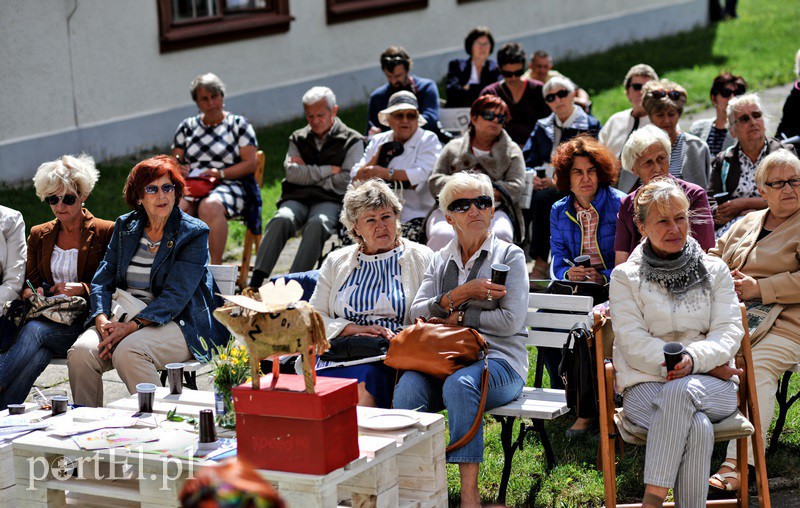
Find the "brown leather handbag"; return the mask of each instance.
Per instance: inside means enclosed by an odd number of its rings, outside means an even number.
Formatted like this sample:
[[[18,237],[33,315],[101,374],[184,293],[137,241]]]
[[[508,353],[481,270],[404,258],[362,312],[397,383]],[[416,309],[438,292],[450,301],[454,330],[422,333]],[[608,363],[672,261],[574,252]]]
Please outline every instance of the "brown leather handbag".
[[[489,344],[475,329],[456,325],[427,323],[420,317],[414,324],[406,328],[392,338],[383,364],[399,370],[412,370],[431,375],[442,380],[462,368],[483,360],[484,366],[481,378],[481,398],[476,418],[469,430],[461,439],[447,447],[445,451],[450,452],[463,446],[471,440],[477,432],[483,417],[488,389],[489,374],[487,357]]]

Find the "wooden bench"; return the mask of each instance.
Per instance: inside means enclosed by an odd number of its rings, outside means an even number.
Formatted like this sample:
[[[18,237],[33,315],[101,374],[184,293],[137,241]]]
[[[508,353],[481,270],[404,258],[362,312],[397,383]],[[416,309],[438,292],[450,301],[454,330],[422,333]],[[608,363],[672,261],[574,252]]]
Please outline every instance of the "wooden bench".
[[[514,455],[517,449],[521,447],[529,431],[533,430],[539,433],[545,453],[547,470],[552,469],[556,462],[544,425],[544,420],[552,420],[568,412],[564,390],[542,389],[544,362],[537,356],[533,387],[524,387],[521,396],[508,404],[486,411],[501,423],[501,442],[504,454],[504,463],[498,495],[498,504],[504,505]],[[525,323],[530,328],[525,346],[562,347],[570,330],[574,324],[581,322],[591,327],[593,323],[592,309],[593,302],[591,297],[585,296],[559,295],[533,293],[529,294],[529,309]],[[515,418],[527,418],[532,420],[532,426],[522,422],[516,438],[512,437]]]
[[[777,417],[767,450],[767,455],[773,454],[777,448],[780,436],[784,427],[788,411],[791,407],[800,397],[800,390],[791,396],[788,395],[789,383],[793,373],[800,372],[800,364],[797,364],[785,372],[780,381],[776,394],[776,398],[779,408],[778,417]]]
[[[238,268],[232,265],[209,265],[208,267],[219,289],[221,294],[234,294],[236,287]],[[196,377],[196,372],[202,367],[203,363],[195,360],[184,363],[184,374],[185,384],[189,389],[197,390]],[[50,364],[57,365],[67,365],[67,358],[53,358]],[[160,370],[161,385],[165,385],[167,377],[167,370]]]

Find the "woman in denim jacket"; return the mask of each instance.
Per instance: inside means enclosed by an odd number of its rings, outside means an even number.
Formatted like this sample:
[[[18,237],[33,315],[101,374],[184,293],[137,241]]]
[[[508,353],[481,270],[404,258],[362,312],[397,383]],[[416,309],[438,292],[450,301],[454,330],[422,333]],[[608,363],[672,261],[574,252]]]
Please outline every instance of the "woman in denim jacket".
[[[207,361],[208,347],[226,343],[230,334],[210,313],[223,302],[215,294],[218,290],[208,269],[208,228],[203,222],[184,213],[176,205],[184,190],[184,181],[174,157],[157,156],[141,162],[134,167],[125,184],[124,195],[126,202],[134,211],[117,218],[108,250],[92,281],[90,323],[95,324],[81,335],[68,353],[69,378],[75,404],[91,406],[103,406],[102,373],[115,368],[131,394],[136,393],[136,384],[144,382],[159,383],[158,371],[168,363],[196,360]]]

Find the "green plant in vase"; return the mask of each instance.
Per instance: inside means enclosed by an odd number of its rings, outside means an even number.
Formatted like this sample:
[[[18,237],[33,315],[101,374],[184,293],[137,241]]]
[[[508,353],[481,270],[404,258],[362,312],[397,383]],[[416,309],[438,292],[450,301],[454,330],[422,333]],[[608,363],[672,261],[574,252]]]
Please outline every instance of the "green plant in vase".
[[[217,425],[231,429],[235,428],[235,414],[232,397],[232,388],[250,380],[250,368],[248,352],[244,345],[239,345],[232,339],[227,345],[214,347],[211,352],[210,362],[212,367],[210,374],[212,377],[215,396],[215,412],[217,416]]]

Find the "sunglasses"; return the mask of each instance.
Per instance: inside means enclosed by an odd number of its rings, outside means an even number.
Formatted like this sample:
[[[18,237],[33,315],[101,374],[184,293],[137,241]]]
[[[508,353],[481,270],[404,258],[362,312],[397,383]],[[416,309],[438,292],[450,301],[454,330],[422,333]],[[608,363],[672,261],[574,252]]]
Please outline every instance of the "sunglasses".
[[[396,120],[402,120],[404,119],[410,121],[417,119],[419,115],[418,112],[412,111],[405,112],[396,112],[391,114],[391,117]]]
[[[630,84],[630,88],[631,88],[635,91],[641,91],[644,85],[643,83],[634,83]]]
[[[562,89],[555,93],[545,95],[545,100],[550,103],[555,102],[556,98],[557,97],[562,99],[567,97],[568,96],[570,92],[564,89]]]
[[[70,194],[66,194],[62,197],[54,195],[45,197],[45,202],[52,206],[56,206],[59,202],[63,201],[64,205],[70,206],[75,204],[77,200],[77,196]]]
[[[732,96],[739,96],[744,94],[744,90],[740,88],[735,88],[737,89],[733,90],[726,88],[724,88],[718,91],[718,95],[722,96],[724,98],[729,98]]]
[[[392,69],[396,66],[400,64],[407,65],[408,60],[401,56],[397,55],[395,56],[390,56],[382,57],[380,61],[383,68],[388,68],[388,71]]]
[[[485,120],[490,122],[496,119],[502,125],[504,125],[506,121],[506,114],[498,114],[492,111],[485,110],[481,112],[480,116]]]
[[[501,70],[501,74],[506,78],[514,76],[515,77],[520,77],[525,73],[525,69],[518,69],[520,70],[513,71]]]
[[[668,96],[671,99],[675,101],[680,100],[682,96],[681,92],[674,90],[668,91],[660,90],[656,90],[649,93],[655,98],[658,99],[662,99]]]
[[[800,178],[794,178],[787,180],[779,180],[771,182],[765,182],[765,186],[766,185],[773,189],[782,189],[787,183],[792,187],[800,187]]]
[[[171,194],[175,189],[175,184],[164,184],[159,187],[158,185],[148,185],[144,187],[144,193],[153,195],[158,193],[159,189],[165,194]]]
[[[482,195],[475,198],[464,198],[455,200],[448,205],[448,210],[452,212],[461,213],[467,212],[473,204],[479,210],[485,210],[489,208],[493,205],[491,196]]]
[[[755,111],[750,114],[746,114],[742,115],[738,118],[737,118],[735,123],[740,123],[747,124],[751,120],[751,116],[755,122],[763,117],[763,113],[759,111]]]

